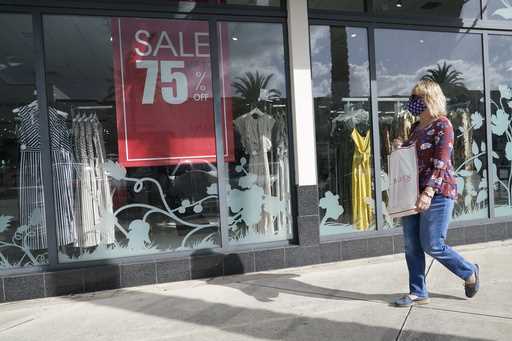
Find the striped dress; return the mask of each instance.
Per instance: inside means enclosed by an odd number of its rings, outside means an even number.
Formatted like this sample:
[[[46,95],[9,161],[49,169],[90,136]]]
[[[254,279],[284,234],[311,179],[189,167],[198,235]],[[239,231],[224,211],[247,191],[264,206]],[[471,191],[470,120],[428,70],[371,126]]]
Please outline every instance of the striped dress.
[[[47,237],[45,207],[43,188],[40,131],[39,110],[37,105],[32,104],[19,108],[17,115],[17,124],[16,131],[20,148],[18,170],[18,180],[20,223],[27,231],[22,242],[24,247],[35,250],[47,248]],[[73,208],[74,204],[73,189],[73,160],[71,136],[66,123],[66,118],[53,108],[49,108],[50,139],[53,179],[52,183],[56,208],[56,227],[59,246],[76,243],[78,239]]]

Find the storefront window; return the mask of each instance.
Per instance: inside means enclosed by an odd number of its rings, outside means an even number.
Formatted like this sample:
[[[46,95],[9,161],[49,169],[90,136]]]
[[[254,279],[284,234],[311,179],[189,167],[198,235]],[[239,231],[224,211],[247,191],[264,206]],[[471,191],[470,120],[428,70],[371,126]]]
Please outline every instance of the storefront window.
[[[460,18],[480,18],[481,12],[480,0],[456,0],[444,1],[408,0],[380,0],[374,2],[376,12],[390,15],[407,17],[412,15],[419,16],[424,16]]]
[[[292,224],[290,196],[290,161],[288,131],[289,110],[288,106],[283,24],[246,23],[218,23],[219,35],[220,64],[222,87],[222,104],[224,115],[227,119],[226,131],[228,135],[235,137],[234,154],[228,158],[228,175],[229,239],[231,245],[273,241],[290,239]]]
[[[351,11],[357,11],[361,12],[365,10],[365,0],[355,0],[357,1],[351,0],[308,0],[308,5],[310,9],[330,10]]]
[[[371,118],[370,110],[369,71],[367,33],[365,28],[317,26],[310,26],[313,90],[316,128],[318,177],[320,198],[321,235],[326,235],[371,230],[375,229],[373,180],[372,175]]]
[[[40,265],[48,263],[47,242],[47,231],[45,215],[45,202],[42,183],[49,184],[43,180],[39,109],[35,89],[32,20],[31,15],[0,14],[0,25],[2,32],[0,36],[0,192],[0,269]]]
[[[453,161],[457,179],[458,195],[454,211],[454,218],[458,220],[484,218],[488,216],[488,198],[486,148],[485,116],[483,96],[483,73],[481,36],[476,34],[450,33],[378,29],[376,33],[376,58],[381,150],[383,170],[383,199],[387,201],[387,156],[390,152],[393,139],[407,136],[415,118],[404,108],[415,82],[421,79],[429,79],[438,82],[446,95],[448,117],[454,126],[455,140]],[[385,220],[388,226],[395,226],[392,220],[387,214],[384,206]]]
[[[487,0],[485,10],[487,19],[500,20],[512,20],[512,1],[508,0]]]
[[[53,150],[54,182],[58,195],[55,201],[60,261],[65,262],[215,247],[220,245],[215,137],[208,22],[200,21],[64,16],[47,16],[44,21],[47,79],[50,101],[50,125]],[[228,157],[234,152],[227,149]]]
[[[497,36],[489,35],[489,73],[491,97],[491,122],[493,153],[492,151],[493,163],[491,167],[494,177],[494,183],[492,188],[494,193],[495,207],[495,212],[496,216],[508,216],[512,215],[512,127],[511,119],[512,111],[512,84],[511,80],[512,74],[511,62],[512,44],[512,37],[508,36]]]

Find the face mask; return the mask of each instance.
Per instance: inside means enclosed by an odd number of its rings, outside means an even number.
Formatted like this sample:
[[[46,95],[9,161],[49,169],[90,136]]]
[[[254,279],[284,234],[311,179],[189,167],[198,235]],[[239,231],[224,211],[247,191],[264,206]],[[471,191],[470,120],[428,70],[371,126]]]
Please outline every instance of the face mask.
[[[415,116],[418,116],[427,109],[427,107],[422,98],[414,95],[412,95],[409,100],[407,104],[407,108],[410,113]]]

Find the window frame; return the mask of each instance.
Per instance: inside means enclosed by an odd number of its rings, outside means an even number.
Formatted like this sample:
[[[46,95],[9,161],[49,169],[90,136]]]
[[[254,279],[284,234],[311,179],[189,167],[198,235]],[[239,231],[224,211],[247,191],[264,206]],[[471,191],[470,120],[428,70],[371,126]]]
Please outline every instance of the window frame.
[[[412,16],[383,15],[375,11],[374,3],[380,0],[365,0],[365,5],[366,11],[362,12],[309,9],[308,10],[310,20],[324,20],[328,21],[333,20],[340,22],[347,22],[349,26],[357,22],[364,22],[377,25],[384,24],[394,24],[411,25],[415,27],[425,26],[426,27],[452,28],[457,29],[461,28],[475,30],[483,29],[494,30],[512,30],[512,20],[508,21],[504,20],[488,19],[487,6],[488,0],[480,0],[480,6],[481,12],[479,17],[473,18],[426,17],[418,15]]]

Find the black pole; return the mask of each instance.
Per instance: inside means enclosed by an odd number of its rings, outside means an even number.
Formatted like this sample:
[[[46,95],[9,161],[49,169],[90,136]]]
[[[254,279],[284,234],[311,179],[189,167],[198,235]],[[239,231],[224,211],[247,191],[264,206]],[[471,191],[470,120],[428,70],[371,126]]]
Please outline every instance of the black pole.
[[[52,165],[48,110],[48,99],[46,85],[45,64],[44,43],[43,22],[41,12],[33,12],[33,35],[35,62],[35,66],[36,86],[38,98],[40,131],[40,143],[42,164],[41,169],[43,180],[44,209],[45,209],[48,254],[48,259],[50,268],[56,267],[58,263],[58,251],[56,225],[56,216],[54,200]]]

